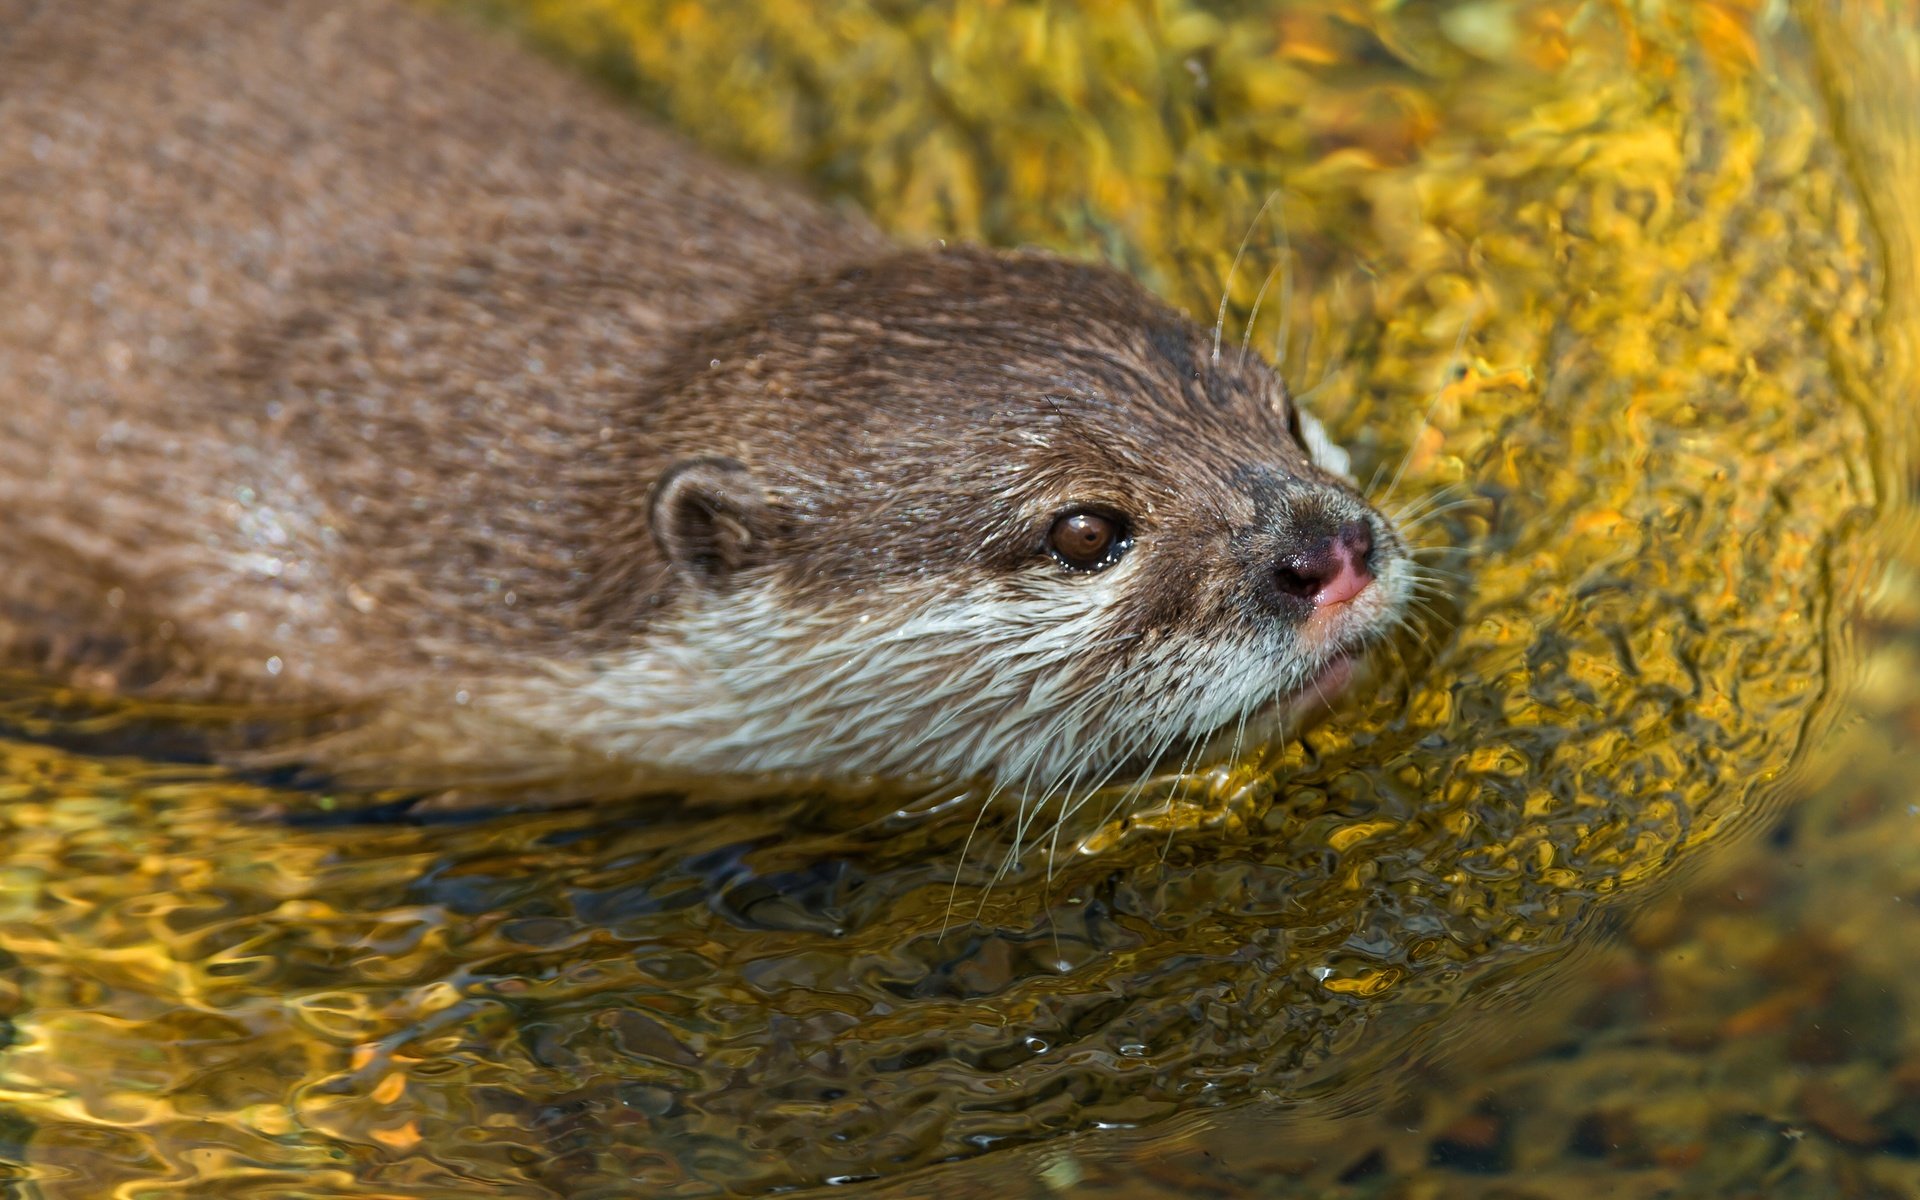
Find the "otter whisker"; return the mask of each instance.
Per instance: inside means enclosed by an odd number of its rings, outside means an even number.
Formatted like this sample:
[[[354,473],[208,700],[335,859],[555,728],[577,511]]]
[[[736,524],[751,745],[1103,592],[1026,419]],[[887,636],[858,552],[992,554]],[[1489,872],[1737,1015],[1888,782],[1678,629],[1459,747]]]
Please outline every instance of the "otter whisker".
[[[1458,585],[1464,579],[1460,573],[1410,562],[1407,566],[1406,576],[1411,587],[1417,592],[1429,592],[1442,595],[1450,594],[1449,589]]]
[[[1190,787],[1190,775],[1193,764],[1201,749],[1201,743],[1197,740],[1189,746],[1187,755],[1183,759],[1180,767],[1176,774],[1176,779],[1180,781],[1177,786],[1184,788]],[[1173,822],[1169,822],[1166,836],[1163,841],[1159,856],[1159,862],[1163,869],[1169,855],[1176,830]],[[1178,797],[1169,797],[1170,802]],[[1275,695],[1279,694],[1277,686]]]
[[[1030,792],[1034,775],[1039,770],[1043,755],[1059,743],[1068,729],[1092,708],[1116,694],[1133,679],[1154,668],[1157,664],[1149,659],[1142,659],[1126,668],[1120,674],[1094,679],[1076,699],[1058,708],[1048,722],[1029,742],[1030,749],[1024,758],[1014,760],[1015,771],[1023,771],[1026,779],[1026,790]],[[1077,744],[1080,739],[1076,736],[1070,740]]]
[[[951,924],[953,910],[972,843],[999,789],[999,784],[989,787],[988,794],[978,806],[975,818],[970,825],[957,860],[938,938],[942,941]],[[986,899],[984,893],[975,914],[976,921],[984,910]]]
[[[1116,799],[1100,820],[1103,825],[1140,793],[1151,778],[1161,759],[1172,743],[1184,734],[1192,736],[1190,731],[1178,723],[1170,725],[1154,744],[1154,748],[1129,790]],[[1099,789],[1095,788],[1075,801],[1072,808],[1063,814],[1063,819],[1072,815]],[[1120,763],[1116,764],[1101,781],[1101,787],[1117,773]],[[1197,742],[1190,750],[1190,756],[1198,750]]]
[[[1160,740],[1146,766],[1137,777],[1135,783],[1112,804],[1101,819],[1101,825],[1113,819],[1114,815],[1136,799],[1153,777],[1161,759],[1174,741],[1183,736],[1189,740],[1188,751],[1177,774],[1183,777],[1188,774],[1193,761],[1204,747],[1210,729],[1175,725]],[[1264,672],[1265,668],[1256,658],[1254,664],[1243,669],[1236,679],[1236,684]],[[1259,693],[1241,707],[1242,721],[1246,713],[1259,706]],[[1276,695],[1286,686],[1282,683],[1276,685]]]
[[[1217,366],[1226,310],[1231,298],[1231,292],[1239,264],[1244,255],[1255,229],[1278,193],[1278,188],[1270,191],[1250,222],[1232,261],[1225,281],[1213,331],[1211,362]]]
[[[1257,291],[1244,328],[1240,350],[1243,358],[1249,353],[1250,342],[1264,297],[1275,276],[1282,268],[1282,262],[1277,262],[1269,270]]]
[[[1052,885],[1059,832],[1068,811],[1068,800],[1079,786],[1079,781],[1087,769],[1087,759],[1084,755],[1072,767],[1057,774],[1036,799],[1030,794],[1034,771],[1039,769],[1039,759],[1027,771],[1027,791],[1021,795],[1021,806],[1014,833],[1014,845],[1007,852],[995,881],[1019,859],[1026,832],[1058,794],[1063,814],[1055,819],[1049,834],[1034,839],[1049,841],[1046,856],[1046,885]],[[1097,697],[1081,697],[1078,707],[1084,707]],[[1053,738],[1044,734],[1036,745],[1048,745]],[[1060,719],[1051,725],[1060,727]],[[1116,686],[1105,691],[1118,691]]]
[[[1114,803],[1103,817],[1103,822],[1112,820],[1116,814],[1131,807],[1144,792],[1146,787],[1156,776],[1160,763],[1178,736],[1177,731],[1169,731],[1156,745],[1141,771],[1129,787]],[[1183,760],[1183,769],[1175,774],[1179,777],[1185,777],[1185,767],[1198,752],[1198,745],[1190,745],[1187,756]]]
[[[1247,357],[1263,299],[1277,271],[1282,277],[1282,309],[1279,338],[1281,354],[1277,356],[1273,365],[1278,372],[1284,364],[1284,341],[1291,308],[1292,277],[1290,268],[1291,254],[1290,239],[1283,206],[1275,210],[1280,232],[1280,251],[1273,266],[1269,270],[1256,294],[1243,330],[1241,356],[1243,360]],[[1269,202],[1279,192],[1276,188],[1269,198]]]
[[[1420,562],[1417,556],[1432,555],[1451,555],[1461,557],[1467,556],[1470,552],[1464,548],[1453,546],[1430,545],[1409,548],[1407,565],[1410,574],[1415,570],[1433,573],[1429,577],[1460,581],[1466,578],[1465,573],[1429,563]]]
[[[1425,653],[1435,648],[1431,635],[1428,631],[1404,614],[1395,618],[1390,627],[1392,633],[1413,640],[1415,649]],[[1395,645],[1397,651],[1397,643],[1388,643]]]
[[[1396,628],[1411,638],[1424,655],[1436,655],[1440,646],[1433,631],[1427,629],[1427,624],[1413,624],[1412,614],[1404,614],[1396,624]],[[1444,626],[1449,623],[1425,605],[1418,608],[1429,624]]]
[[[1069,801],[1073,796],[1081,795],[1080,782],[1085,773],[1086,765],[1084,760],[1075,770],[1070,778],[1064,782],[1065,786],[1051,789],[1060,796],[1060,810],[1046,835],[1047,847],[1046,880],[1050,885],[1054,877],[1058,848],[1059,836],[1076,805],[1069,807]],[[1100,785],[1097,781],[1086,790],[1091,791],[1097,790]]]
[[[1449,483],[1409,500],[1405,505],[1381,509],[1396,525],[1404,526],[1407,521],[1436,505],[1465,497],[1476,501],[1480,499],[1472,493],[1462,483]]]
[[[1439,613],[1424,602],[1419,600],[1412,600],[1409,604],[1410,609],[1418,612],[1432,625],[1450,629],[1452,623]]]
[[[1238,761],[1239,759],[1245,732],[1246,722],[1251,710],[1243,707],[1236,722],[1234,735],[1227,758],[1230,761]]]
[[[1410,534],[1414,531],[1451,512],[1480,505],[1482,501],[1476,496],[1443,504],[1439,504],[1420,513],[1400,520],[1399,522],[1403,535]]]
[[[1057,709],[1051,722],[1033,741],[1034,747],[1047,747],[1069,722],[1076,720],[1097,699],[1099,679],[1092,685],[1083,685],[1080,696]],[[987,739],[1003,728],[1009,733],[1020,723],[1022,710],[1033,707],[1033,696],[1039,685],[1016,698],[1016,708],[995,725],[976,734],[979,739]],[[925,737],[937,737],[950,726],[973,715],[969,708],[954,705],[925,733]],[[1127,634],[1089,643],[1095,647],[1133,641],[1140,634]]]
[[[1130,795],[1136,795],[1138,789],[1144,788],[1145,781],[1150,778],[1160,758],[1173,741],[1179,737],[1181,730],[1176,726],[1164,732],[1154,744],[1155,748],[1148,756],[1142,769],[1136,776],[1135,790],[1125,794],[1114,802],[1100,820],[1100,825],[1111,821]],[[1106,786],[1119,771],[1127,760],[1119,759],[1113,764],[1093,788],[1076,799],[1062,815],[1063,821],[1072,817],[1093,795]]]
[[[1269,271],[1256,295],[1243,331],[1241,354],[1243,360],[1248,356],[1251,340],[1255,332],[1261,303],[1276,271],[1281,274],[1282,288],[1280,303],[1281,309],[1273,366],[1277,373],[1284,368],[1287,336],[1292,308],[1293,277],[1291,267],[1292,255],[1290,237],[1283,204],[1276,212],[1279,229],[1280,245],[1276,263]]]
[[[1152,778],[1160,760],[1173,742],[1185,732],[1180,726],[1174,725],[1160,738],[1142,770],[1138,773],[1133,787],[1112,803],[1098,823],[1105,826],[1133,798],[1143,791],[1146,783]],[[1070,805],[1065,805],[1054,827],[1056,838],[1059,831],[1091,798],[1107,785],[1118,772],[1125,760],[1117,760],[1095,784],[1076,797]],[[1198,742],[1189,749],[1189,759],[1198,752]]]
[[[1000,864],[984,889],[976,913],[977,919],[993,889],[1018,862],[1021,857],[1027,831],[1047,800],[1045,794],[1036,805],[1032,797],[1034,776],[1043,761],[1040,751],[1050,748],[1061,729],[1077,711],[1083,709],[1100,689],[1096,686],[1071,707],[1055,715],[1042,735],[1032,740],[1032,749],[1025,757],[1024,781],[1020,790],[1020,805],[1016,812],[1013,842],[1003,855]],[[1052,866],[1050,857],[1048,878],[1050,883]]]
[[[1437,578],[1412,578],[1410,582],[1410,596],[1440,602],[1450,602],[1456,599],[1457,580]]]
[[[1118,694],[1143,674],[1162,665],[1150,659],[1144,659],[1119,676],[1114,678],[1094,694],[1083,699],[1083,705],[1096,700],[1119,699]],[[1122,757],[1116,756],[1114,761],[1100,781],[1089,791],[1096,791],[1119,770],[1126,760]],[[1083,801],[1075,801],[1074,806],[1063,811],[1062,820],[1071,815]],[[1050,740],[1053,732],[1050,727],[1048,734],[1043,735],[1042,741]]]
[[[1293,307],[1294,277],[1292,268],[1293,260],[1289,231],[1283,206],[1278,212],[1281,241],[1282,287],[1280,303],[1281,313],[1275,340],[1274,361],[1275,371],[1281,371],[1287,359]]]
[[[1405,564],[1405,574],[1410,581],[1421,584],[1437,584],[1447,581],[1457,581],[1462,578],[1461,573],[1433,565],[1410,561]]]

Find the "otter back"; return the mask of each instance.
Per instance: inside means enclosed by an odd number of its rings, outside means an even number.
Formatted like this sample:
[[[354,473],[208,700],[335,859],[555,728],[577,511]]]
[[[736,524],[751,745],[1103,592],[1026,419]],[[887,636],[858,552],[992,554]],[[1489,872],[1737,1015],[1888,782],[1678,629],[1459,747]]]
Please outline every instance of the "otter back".
[[[686,332],[728,316],[773,282],[872,255],[886,244],[864,224],[698,154],[529,55],[490,37],[385,0],[131,0],[0,6],[0,522],[0,646],[11,659],[110,688],[255,699],[354,698],[447,658],[564,636],[572,610],[546,600],[566,592],[595,485],[645,467],[601,453],[613,405],[641,393]]]

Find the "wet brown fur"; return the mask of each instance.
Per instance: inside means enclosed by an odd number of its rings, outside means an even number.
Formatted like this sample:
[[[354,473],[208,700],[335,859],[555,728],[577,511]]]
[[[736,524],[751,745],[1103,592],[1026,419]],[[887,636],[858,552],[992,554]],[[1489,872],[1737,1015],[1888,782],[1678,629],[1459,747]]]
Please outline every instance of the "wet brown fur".
[[[1116,272],[1041,255],[896,248],[860,220],[705,156],[502,40],[385,0],[94,0],[81,4],[0,1],[0,660],[107,691],[403,714],[351,755],[457,759],[492,738],[492,762],[525,749],[447,717],[457,695],[566,673],[591,655],[620,652],[705,589],[775,585],[809,603],[887,602],[890,587],[963,590],[985,577],[1045,569],[1046,523],[1063,503],[1097,503],[1131,515],[1155,566],[1124,599],[1130,638],[1089,652],[1076,671],[1114,671],[1155,641],[1205,633],[1207,620],[1273,620],[1276,602],[1245,582],[1317,520],[1313,497],[1343,486],[1310,464],[1290,434],[1284,391],[1264,364],[1232,353],[1212,363],[1207,336]],[[700,457],[743,463],[763,503],[741,516],[726,578],[673,569],[651,530],[653,491],[667,465]]]

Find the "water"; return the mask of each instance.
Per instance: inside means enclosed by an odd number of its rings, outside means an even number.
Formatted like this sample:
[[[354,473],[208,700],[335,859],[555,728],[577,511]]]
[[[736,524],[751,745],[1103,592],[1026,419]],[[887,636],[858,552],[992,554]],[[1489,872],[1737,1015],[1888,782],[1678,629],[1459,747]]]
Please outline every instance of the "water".
[[[0,952],[2,1157],[25,1196],[691,1196],[862,1181],[868,1194],[1415,1195],[1920,1195],[1920,1060],[1913,1057],[1920,760],[1920,552],[1910,511],[1920,43],[1912,10],[1878,5],[1476,3],[1450,6],[1114,7],[1077,15],[1036,4],[520,3],[491,5],[702,137],[855,198],[901,234],[1039,243],[1121,261],[1205,320],[1227,292],[1223,342],[1271,351],[1392,502],[1434,506],[1418,535],[1460,584],[1383,663],[1379,686],[1324,727],[1206,779],[1161,782],[1009,859],[1011,824],[972,825],[977,796],[788,796],[725,812],[637,801],[573,814],[343,817],[398,797],[316,796],[164,761],[177,739],[139,710],[94,715],[20,680],[5,690],[14,740],[0,744]],[[147,758],[102,757],[131,732]]]

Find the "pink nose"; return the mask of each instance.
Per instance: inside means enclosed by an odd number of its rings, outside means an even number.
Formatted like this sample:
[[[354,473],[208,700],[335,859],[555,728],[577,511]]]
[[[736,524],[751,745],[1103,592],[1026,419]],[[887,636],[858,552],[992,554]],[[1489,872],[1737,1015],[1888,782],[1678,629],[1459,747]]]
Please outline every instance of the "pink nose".
[[[1342,552],[1338,554],[1339,561],[1335,572],[1311,598],[1318,608],[1346,602],[1354,598],[1372,582],[1373,576],[1363,563],[1358,561],[1349,553]]]
[[[1311,549],[1285,558],[1275,568],[1275,582],[1283,593],[1311,601],[1317,609],[1351,601],[1373,581],[1369,560],[1372,548],[1372,532],[1367,522],[1357,520],[1345,523],[1335,534]]]

